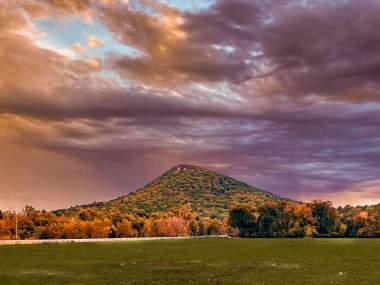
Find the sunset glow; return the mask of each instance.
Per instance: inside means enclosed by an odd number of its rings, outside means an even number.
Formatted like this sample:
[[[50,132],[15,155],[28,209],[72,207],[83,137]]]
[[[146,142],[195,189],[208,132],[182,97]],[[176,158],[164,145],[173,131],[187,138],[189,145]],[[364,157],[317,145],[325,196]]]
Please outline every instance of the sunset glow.
[[[26,204],[49,210],[114,198],[140,188],[176,164],[185,163],[202,166],[231,176],[280,196],[303,201],[319,198],[333,201],[334,206],[380,203],[380,31],[380,1],[269,1],[221,0],[217,1],[57,0],[0,0],[0,209],[14,207],[19,209]]]

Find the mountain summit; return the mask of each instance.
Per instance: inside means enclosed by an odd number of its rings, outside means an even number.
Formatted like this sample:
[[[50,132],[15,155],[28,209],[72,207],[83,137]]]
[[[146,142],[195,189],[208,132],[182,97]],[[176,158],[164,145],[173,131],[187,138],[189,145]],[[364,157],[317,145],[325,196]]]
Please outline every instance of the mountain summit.
[[[122,212],[129,213],[134,213],[143,211],[147,213],[158,212],[165,212],[171,209],[180,207],[182,205],[189,204],[194,212],[198,213],[200,216],[221,217],[227,216],[229,207],[233,204],[238,203],[249,203],[255,205],[265,202],[272,201],[282,201],[286,200],[271,193],[259,189],[225,175],[197,166],[185,164],[178,164],[144,187],[127,195],[105,202],[99,202],[83,206],[107,210],[114,209],[118,209]],[[72,208],[67,210],[69,211],[76,209]]]

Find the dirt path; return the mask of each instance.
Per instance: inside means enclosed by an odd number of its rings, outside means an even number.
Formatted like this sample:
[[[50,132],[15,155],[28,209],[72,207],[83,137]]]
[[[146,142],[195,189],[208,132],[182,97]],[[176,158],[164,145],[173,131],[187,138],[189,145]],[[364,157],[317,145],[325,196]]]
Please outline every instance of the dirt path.
[[[103,242],[107,242],[130,241],[147,241],[152,240],[175,239],[179,239],[202,238],[207,237],[220,238],[224,238],[228,236],[222,235],[216,236],[211,236],[189,237],[150,237],[128,238],[104,238],[82,239],[56,239],[34,240],[0,240],[0,245],[6,245],[29,244],[38,244],[59,243],[74,243]]]

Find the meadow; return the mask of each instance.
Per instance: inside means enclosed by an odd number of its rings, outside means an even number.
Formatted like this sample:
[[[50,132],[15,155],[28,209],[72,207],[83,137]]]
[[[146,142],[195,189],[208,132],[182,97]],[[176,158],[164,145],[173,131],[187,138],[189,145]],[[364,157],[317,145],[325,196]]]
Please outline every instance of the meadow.
[[[217,238],[194,238],[196,239],[86,243],[19,245],[8,245],[0,246],[0,284],[39,284],[207,284],[380,284],[380,239],[239,239]]]

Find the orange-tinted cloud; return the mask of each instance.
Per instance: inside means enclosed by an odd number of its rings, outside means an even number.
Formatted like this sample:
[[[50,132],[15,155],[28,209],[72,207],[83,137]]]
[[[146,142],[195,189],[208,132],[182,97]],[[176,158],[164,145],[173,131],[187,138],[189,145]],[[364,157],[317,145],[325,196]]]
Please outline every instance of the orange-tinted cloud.
[[[149,8],[154,9],[157,14],[147,14],[138,10],[130,9],[126,7],[120,8],[116,6],[107,7],[102,17],[105,24],[117,37],[123,43],[142,51],[143,55],[139,57],[123,56],[110,58],[116,69],[127,76],[132,76],[149,83],[165,84],[195,81],[214,81],[225,80],[231,82],[240,82],[250,76],[248,71],[249,65],[233,54],[218,50],[212,45],[206,45],[199,41],[194,41],[193,34],[189,34],[185,27],[187,19],[179,10],[164,3],[157,5],[148,2]]]
[[[105,43],[104,42],[97,38],[93,36],[88,36],[87,39],[87,46],[90,48],[95,48],[99,46],[101,46]]]
[[[77,52],[80,53],[84,53],[86,50],[87,49],[78,43],[77,43],[73,45],[72,44],[72,48]]]

